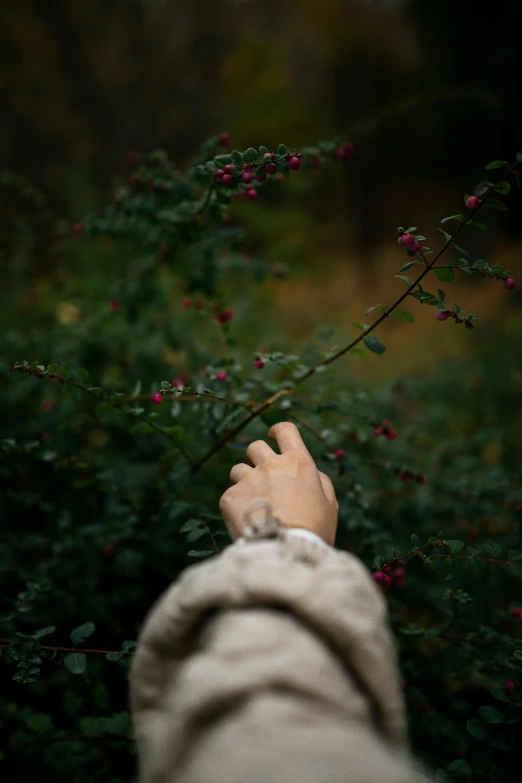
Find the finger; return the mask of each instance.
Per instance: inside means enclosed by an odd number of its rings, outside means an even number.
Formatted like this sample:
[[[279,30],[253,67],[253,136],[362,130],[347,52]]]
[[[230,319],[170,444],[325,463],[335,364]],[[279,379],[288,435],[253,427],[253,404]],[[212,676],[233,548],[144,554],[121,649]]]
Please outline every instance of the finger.
[[[256,466],[266,459],[266,458],[276,456],[272,448],[264,441],[259,440],[250,444],[247,449],[246,454],[251,463]]]
[[[290,422],[280,422],[272,426],[268,434],[270,438],[276,440],[281,454],[295,450],[304,451],[310,456],[307,448],[296,425]]]
[[[246,475],[254,469],[245,463],[238,463],[231,468],[230,475],[230,480],[233,484],[237,484],[241,479],[242,477]]]
[[[319,471],[319,475],[324,494],[328,501],[335,504],[337,500],[334,487],[330,478],[325,474]]]

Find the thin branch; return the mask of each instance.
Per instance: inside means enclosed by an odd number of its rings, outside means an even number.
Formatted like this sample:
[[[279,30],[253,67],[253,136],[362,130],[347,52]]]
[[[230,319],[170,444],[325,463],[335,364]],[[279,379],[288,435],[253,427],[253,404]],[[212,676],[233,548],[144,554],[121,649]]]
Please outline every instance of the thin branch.
[[[205,527],[212,541],[213,546],[216,552],[216,553],[220,553],[221,550],[217,544],[217,543],[213,534],[209,526],[204,520],[200,520],[201,524]]]
[[[116,651],[97,649],[89,649],[70,647],[55,646],[41,645],[39,644],[37,649],[40,649],[54,651],[79,653],[90,654],[101,654],[105,655],[111,653],[121,652],[120,651]],[[4,638],[0,638],[0,646],[4,648],[9,648],[14,644],[24,643],[24,642],[16,640]],[[134,652],[128,651],[125,655],[134,655]]]

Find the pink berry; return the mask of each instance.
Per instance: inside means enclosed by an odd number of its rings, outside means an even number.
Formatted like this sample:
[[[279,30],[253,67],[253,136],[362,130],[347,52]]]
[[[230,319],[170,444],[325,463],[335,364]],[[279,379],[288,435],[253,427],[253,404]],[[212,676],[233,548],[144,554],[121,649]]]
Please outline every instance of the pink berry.
[[[268,174],[275,174],[277,171],[277,165],[273,163],[268,163],[266,166],[266,170]]]
[[[505,683],[505,687],[508,692],[514,692],[517,688],[516,682],[513,680],[507,680]]]
[[[476,196],[472,195],[467,198],[466,202],[466,206],[470,209],[474,209],[478,207],[480,203],[480,201]]]
[[[427,476],[423,474],[423,475],[418,476],[417,481],[419,482],[417,483],[426,484],[427,482]]]
[[[504,286],[507,290],[511,290],[515,289],[516,285],[516,283],[515,279],[511,276],[510,276],[506,278],[504,282]]]
[[[403,482],[407,482],[409,479],[409,474],[405,472],[402,472],[400,475],[400,480]]]
[[[398,567],[394,569],[393,568],[392,576],[395,578],[403,578],[405,573],[403,568],[399,567]]]
[[[342,460],[345,455],[345,454],[344,450],[340,449],[339,449],[335,451],[334,456],[336,460]]]
[[[187,379],[185,373],[180,373],[178,377],[174,379],[173,383],[172,384],[176,389],[184,387]]]
[[[260,175],[256,175],[255,179],[259,182],[263,182],[265,181],[267,177],[266,174],[262,174]]]
[[[239,191],[234,194],[234,198],[237,200],[241,200],[244,199],[245,195],[246,194],[240,191]]]
[[[386,434],[386,438],[389,440],[392,440],[398,437],[398,432],[392,429],[393,430],[389,430]]]
[[[291,156],[288,161],[288,165],[291,170],[298,170],[300,167],[301,163],[299,158],[295,156]]]
[[[230,185],[234,183],[234,178],[231,174],[227,173],[225,173],[222,178],[222,182],[226,185]]]
[[[375,427],[373,431],[374,436],[378,437],[384,434],[384,430],[383,428],[379,426],[380,427]]]
[[[225,131],[219,134],[218,140],[221,145],[228,147],[230,144],[230,133]]]
[[[160,393],[156,393],[152,395],[152,399],[151,397],[153,403],[158,405],[162,403],[162,396]]]
[[[448,311],[438,311],[436,315],[436,319],[440,321],[446,321],[449,316],[449,315]]]
[[[382,580],[385,585],[388,586],[391,584],[391,577],[387,575],[385,575],[383,580]]]
[[[224,166],[223,170],[225,174],[229,174],[233,170],[233,166],[232,164],[228,164]]]
[[[220,179],[222,179],[225,173],[223,169],[218,169],[215,173],[215,178]]]
[[[261,370],[259,369],[263,369],[264,365],[264,364],[263,360],[259,357],[255,359],[254,364],[255,368]]]
[[[257,191],[256,190],[252,188],[252,189],[247,190],[246,196],[251,200],[253,200],[257,199],[258,195]]]
[[[216,380],[222,382],[226,381],[227,379],[227,373],[224,371],[219,371],[216,375]]]
[[[522,609],[519,607],[515,607],[511,612],[511,616],[516,619],[520,619],[520,618],[522,614]]]
[[[227,323],[231,320],[233,316],[233,312],[231,309],[227,309],[220,313],[217,318],[218,322],[223,325]]]
[[[389,575],[391,572],[391,566],[386,564],[384,566],[383,564],[382,571],[387,575]]]
[[[241,177],[242,181],[246,183],[250,183],[252,181],[252,177],[253,178],[251,173],[247,171],[245,171],[242,175]]]
[[[78,223],[75,223],[72,228],[73,232],[77,234],[82,232],[83,228],[82,224]]]
[[[183,299],[183,306],[184,308],[188,308],[192,306],[192,299],[187,297]]]
[[[386,575],[381,571],[377,571],[372,574],[372,578],[377,582],[382,583],[386,579]]]
[[[408,247],[407,249],[411,252],[417,252],[420,248],[420,244],[416,241],[414,240]]]
[[[268,158],[272,159],[273,155],[273,153],[268,152],[264,154],[264,158],[266,159]]]
[[[399,238],[399,242],[403,245],[408,247],[414,243],[415,241],[414,237],[411,234],[407,233],[403,233]]]
[[[401,588],[405,586],[405,582],[403,578],[396,578],[394,582],[394,583],[397,588]]]
[[[115,311],[117,311],[120,307],[121,305],[119,300],[117,299],[115,299],[111,301],[111,309]]]

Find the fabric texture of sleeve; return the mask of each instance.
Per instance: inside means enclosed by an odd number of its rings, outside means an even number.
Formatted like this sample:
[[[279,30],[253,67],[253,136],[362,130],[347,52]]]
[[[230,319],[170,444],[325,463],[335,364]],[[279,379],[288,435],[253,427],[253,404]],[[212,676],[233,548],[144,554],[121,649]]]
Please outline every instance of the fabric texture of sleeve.
[[[409,783],[423,779],[408,757],[404,706],[399,684],[396,654],[388,627],[385,601],[363,564],[356,557],[292,532],[279,540],[239,541],[215,557],[187,569],[156,603],[143,626],[131,673],[131,708],[140,761],[140,783],[382,783]]]

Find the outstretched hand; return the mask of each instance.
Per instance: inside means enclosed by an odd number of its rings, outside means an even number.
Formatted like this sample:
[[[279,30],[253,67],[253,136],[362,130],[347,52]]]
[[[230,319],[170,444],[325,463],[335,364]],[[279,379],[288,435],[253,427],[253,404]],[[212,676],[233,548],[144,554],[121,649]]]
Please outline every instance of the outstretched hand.
[[[251,464],[240,463],[233,466],[230,473],[231,487],[225,491],[220,500],[220,510],[232,540],[242,536],[245,524],[244,515],[245,509],[251,501],[264,498],[270,503],[273,513],[285,526],[307,529],[317,534],[330,545],[334,543],[338,519],[338,504],[332,482],[326,474],[319,472],[295,425],[289,422],[280,422],[269,430],[269,438],[276,441],[280,454],[276,453],[265,441],[260,440],[250,443],[245,454]]]

